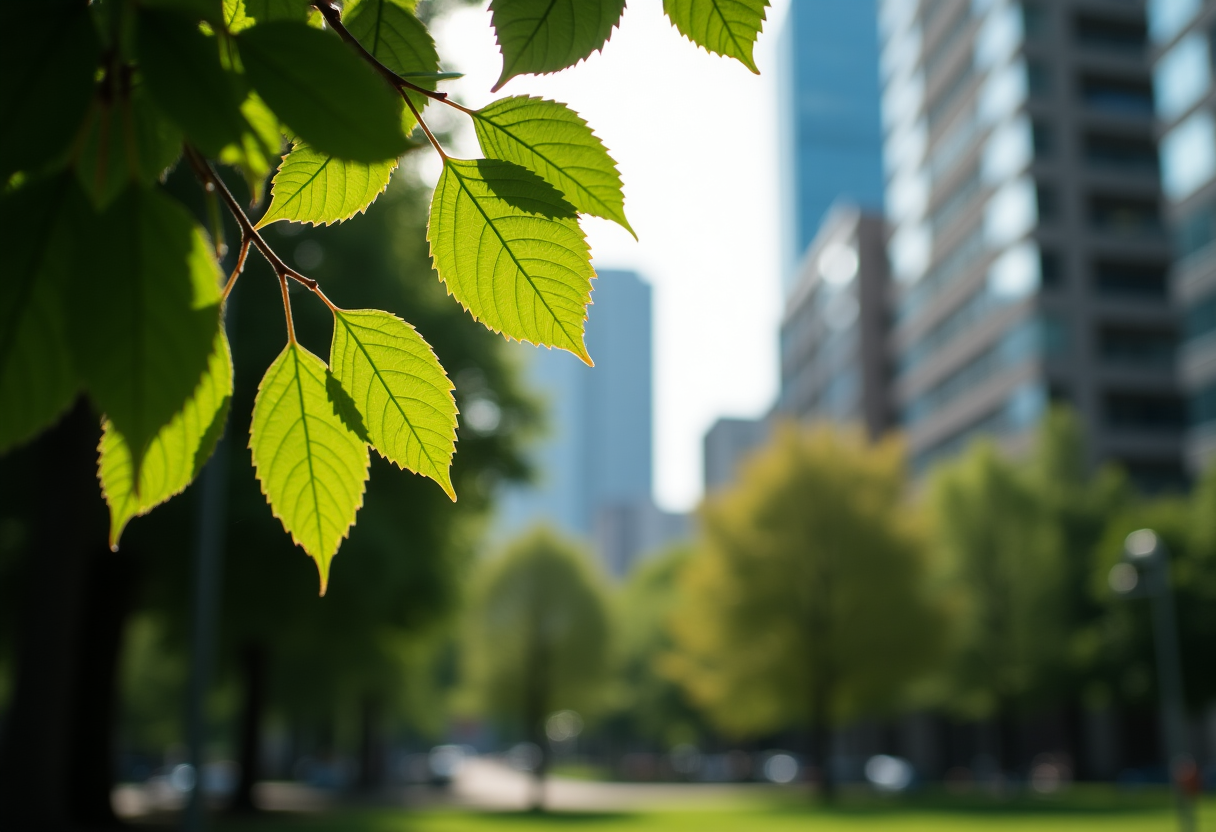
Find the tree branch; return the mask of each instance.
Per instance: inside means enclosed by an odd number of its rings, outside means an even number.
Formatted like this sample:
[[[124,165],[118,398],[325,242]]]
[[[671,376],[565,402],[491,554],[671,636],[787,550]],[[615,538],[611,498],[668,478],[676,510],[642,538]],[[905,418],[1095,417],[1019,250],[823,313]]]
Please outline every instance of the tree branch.
[[[241,230],[242,240],[241,250],[243,255],[251,241],[267,261],[280,279],[291,278],[313,291],[318,291],[318,285],[315,280],[302,275],[286,265],[259,233],[218,174],[207,160],[188,143],[184,147],[184,155],[206,190],[217,193],[236,220]],[[242,256],[225,292],[230,291],[232,282],[236,279],[244,260]]]
[[[404,88],[435,100],[450,104],[447,93],[430,90],[406,80],[374,56],[349,32],[341,21],[341,10],[329,0],[312,0],[312,5],[321,12],[329,26],[394,87],[400,90]]]

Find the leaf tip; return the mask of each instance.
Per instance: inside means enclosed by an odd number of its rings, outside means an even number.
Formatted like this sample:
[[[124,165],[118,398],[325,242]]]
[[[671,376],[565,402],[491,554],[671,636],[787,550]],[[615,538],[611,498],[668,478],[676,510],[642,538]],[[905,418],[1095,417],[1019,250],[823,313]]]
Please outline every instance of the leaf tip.
[[[329,575],[329,567],[330,563],[328,558],[315,558],[318,570],[320,580],[318,597],[325,597],[327,592]]]

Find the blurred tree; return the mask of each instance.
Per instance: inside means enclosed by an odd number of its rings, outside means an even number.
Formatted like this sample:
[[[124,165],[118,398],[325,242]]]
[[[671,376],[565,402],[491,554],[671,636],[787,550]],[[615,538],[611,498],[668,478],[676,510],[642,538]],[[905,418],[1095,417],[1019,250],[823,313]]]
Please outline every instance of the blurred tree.
[[[633,571],[617,597],[616,614],[620,658],[619,677],[621,682],[620,699],[614,705],[613,726],[632,738],[640,739],[660,748],[669,749],[681,743],[696,743],[706,732],[704,720],[684,689],[661,671],[662,659],[675,648],[670,631],[671,619],[679,604],[679,575],[694,554],[691,546],[681,545],[647,561]]]
[[[963,455],[935,470],[929,486],[929,503],[935,529],[935,541],[960,611],[954,634],[950,683],[953,709],[974,719],[996,718],[998,731],[990,751],[1006,771],[1014,765],[1016,720],[1019,709],[1045,698],[1056,676],[1067,669],[1069,634],[1066,597],[1069,574],[1064,561],[1060,529],[1054,524],[1035,481],[1024,467],[1007,460],[989,440],[973,443]]]
[[[806,429],[786,425],[745,468],[739,485],[707,500],[702,509],[704,543],[683,571],[682,590],[687,598],[672,621],[677,649],[665,663],[666,671],[682,683],[720,729],[732,734],[761,734],[798,723],[810,727],[812,757],[820,767],[824,796],[830,800],[834,791],[829,734],[833,723],[893,707],[907,684],[934,664],[944,636],[944,619],[925,596],[920,542],[903,504],[905,481],[902,445],[892,438],[867,446],[858,432],[824,426]]]
[[[536,529],[511,545],[503,556],[484,563],[473,598],[465,653],[468,696],[483,713],[521,723],[526,737],[539,749],[533,808],[543,809],[545,776],[549,755],[545,729],[546,717],[563,708],[589,713],[600,707],[610,658],[610,614],[601,578],[578,548],[545,529]]]

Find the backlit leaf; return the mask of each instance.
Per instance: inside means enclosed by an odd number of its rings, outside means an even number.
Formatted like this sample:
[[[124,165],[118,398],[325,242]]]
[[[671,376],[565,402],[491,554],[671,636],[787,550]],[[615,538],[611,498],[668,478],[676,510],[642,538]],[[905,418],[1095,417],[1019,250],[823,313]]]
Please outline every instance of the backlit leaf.
[[[626,0],[491,0],[492,22],[503,59],[502,72],[492,91],[497,91],[511,78],[521,74],[546,74],[574,65],[604,46],[621,17]]]
[[[256,24],[277,20],[288,20],[300,22],[307,20],[310,8],[309,0],[223,0],[223,14],[224,22],[229,32],[234,34]]]
[[[401,467],[434,479],[454,501],[449,468],[455,451],[457,410],[451,383],[430,346],[409,324],[389,313],[377,310],[336,310],[330,360],[332,371],[361,414],[371,445],[386,458]]]
[[[284,158],[273,180],[271,204],[256,226],[260,228],[281,219],[317,225],[343,221],[366,209],[386,187],[397,164],[396,159],[369,164],[342,160],[331,155],[320,153],[303,143],[297,143],[290,153]]]
[[[207,366],[219,324],[219,271],[211,253],[211,246],[183,206],[156,189],[129,188],[109,209],[81,227],[68,309],[73,358],[85,386],[99,409],[106,415],[130,446],[137,472],[147,445],[193,395]]]
[[[347,28],[364,47],[383,64],[398,74],[409,77],[416,85],[435,90],[439,63],[439,57],[433,40],[425,27],[411,11],[414,4],[396,0],[360,0],[352,7],[348,4],[342,20]],[[403,114],[403,131],[408,134],[413,128],[415,120],[408,108]],[[410,93],[411,100],[420,112],[430,100],[418,93]]]
[[[182,141],[181,131],[154,106],[144,86],[139,86],[130,91],[129,96],[121,96],[109,101],[100,96],[96,98],[86,120],[76,164],[78,180],[98,210],[105,207],[133,182],[145,185],[155,184],[180,156]]]
[[[145,453],[136,489],[133,460],[125,438],[106,420],[99,449],[98,475],[111,517],[109,545],[115,549],[126,524],[134,517],[143,515],[182,491],[196,478],[211,455],[222,433],[232,393],[233,375],[231,356],[226,336],[220,328],[207,368],[194,393],[172,420],[153,437]]]
[[[70,221],[85,201],[69,174],[30,184],[0,197],[0,270],[4,275],[4,290],[0,292],[0,403],[0,453],[26,440],[51,423],[71,404],[79,387],[67,339],[61,299],[62,288],[71,268],[72,233]]]
[[[753,59],[753,47],[764,22],[769,0],[664,0],[664,11],[680,33],[709,52],[737,59],[755,74],[760,73]]]
[[[355,519],[362,502],[369,464],[368,446],[338,413],[338,404],[330,396],[330,376],[324,362],[295,343],[289,343],[267,371],[257,391],[249,440],[257,476],[273,512],[298,545],[317,561],[322,596],[326,591],[331,560]]]
[[[527,96],[514,96],[495,101],[473,114],[474,125],[482,151],[489,157],[509,161],[532,170],[560,191],[578,211],[614,221],[633,233],[624,214],[622,183],[614,162],[601,142],[582,118],[565,104]]]
[[[250,92],[240,109],[250,127],[243,132],[240,142],[229,145],[222,150],[218,157],[221,162],[238,167],[245,178],[254,205],[261,203],[264,194],[266,177],[280,159],[283,143],[283,137],[278,120],[256,93]]]
[[[295,134],[318,150],[349,160],[374,162],[399,157],[408,146],[401,124],[402,101],[395,91],[334,34],[313,29],[302,23],[276,21],[247,28],[236,37],[247,76],[262,99]]]
[[[159,108],[176,122],[196,146],[213,157],[227,144],[238,141],[245,128],[234,81],[222,67],[216,39],[203,34],[195,19],[171,11],[141,9],[136,18],[136,53],[149,93]]]
[[[41,0],[8,10],[20,15],[19,26],[15,19],[8,22],[0,51],[0,182],[7,180],[12,172],[19,170],[33,171],[65,154],[85,115],[95,85],[94,72],[100,57],[100,45],[86,4],[69,0]]]
[[[434,265],[451,294],[480,321],[493,330],[519,340],[568,350],[591,364],[584,343],[584,329],[593,275],[589,251],[574,210],[553,187],[528,169],[500,160],[446,160],[432,199],[428,233]]]

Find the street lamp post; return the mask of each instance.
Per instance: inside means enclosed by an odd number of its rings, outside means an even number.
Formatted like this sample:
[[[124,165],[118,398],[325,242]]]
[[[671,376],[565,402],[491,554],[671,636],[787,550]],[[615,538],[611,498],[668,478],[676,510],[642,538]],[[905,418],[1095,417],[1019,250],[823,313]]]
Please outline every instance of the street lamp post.
[[[1123,597],[1149,597],[1152,612],[1161,719],[1168,770],[1177,805],[1181,832],[1195,832],[1194,808],[1187,783],[1194,775],[1194,761],[1188,750],[1179,643],[1173,593],[1171,588],[1168,551],[1156,533],[1148,529],[1140,529],[1129,534],[1125,541],[1123,561],[1112,568],[1109,578],[1112,588]]]

